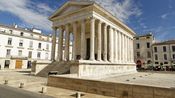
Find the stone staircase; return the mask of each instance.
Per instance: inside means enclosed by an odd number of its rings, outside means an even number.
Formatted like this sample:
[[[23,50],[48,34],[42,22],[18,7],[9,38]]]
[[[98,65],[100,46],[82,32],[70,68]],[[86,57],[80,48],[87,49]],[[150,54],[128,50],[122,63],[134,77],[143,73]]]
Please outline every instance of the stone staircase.
[[[49,71],[58,71],[58,74],[66,74],[70,73],[70,66],[72,65],[65,63],[67,62],[51,62],[53,63],[49,64],[42,70],[37,74],[37,76],[46,77],[48,76]]]

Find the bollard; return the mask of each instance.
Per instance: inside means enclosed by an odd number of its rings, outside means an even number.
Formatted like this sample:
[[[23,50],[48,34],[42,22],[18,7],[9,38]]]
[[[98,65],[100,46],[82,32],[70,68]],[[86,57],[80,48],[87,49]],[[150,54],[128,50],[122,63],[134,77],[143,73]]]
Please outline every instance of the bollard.
[[[76,92],[76,98],[81,98],[81,93],[80,92]]]
[[[4,83],[6,86],[8,84],[8,80],[5,80]]]
[[[45,93],[47,91],[46,88],[47,87],[42,87],[40,94],[41,93]]]
[[[24,83],[20,83],[19,88],[24,88]]]

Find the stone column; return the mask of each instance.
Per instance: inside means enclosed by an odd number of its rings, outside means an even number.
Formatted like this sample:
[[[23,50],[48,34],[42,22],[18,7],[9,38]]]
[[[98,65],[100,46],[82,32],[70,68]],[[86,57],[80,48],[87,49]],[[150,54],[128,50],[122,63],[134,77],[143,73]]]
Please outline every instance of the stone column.
[[[51,60],[54,61],[55,59],[55,54],[56,42],[56,36],[57,28],[54,28],[54,30],[52,36],[52,47],[51,56]]]
[[[77,36],[77,26],[76,22],[73,22],[73,49],[72,56],[72,60],[76,60],[76,50],[77,44],[76,46]]]
[[[124,36],[124,61],[126,64],[127,60],[127,38],[125,34]]]
[[[94,31],[95,27],[95,18],[93,17],[91,17],[90,22],[90,60],[95,60],[94,54],[95,56],[94,52],[95,54],[94,50],[95,40],[95,29]]]
[[[113,46],[114,44],[113,43],[114,39],[113,41],[113,28],[111,26],[109,29],[109,61],[112,62],[113,62],[113,49],[114,51]]]
[[[114,48],[113,55],[114,53],[113,58],[115,59],[113,59],[115,63],[116,61],[116,44],[117,46],[116,42],[117,38],[116,40],[116,33],[114,28],[113,30],[113,38],[114,40],[113,45],[114,43],[113,48]]]
[[[58,50],[58,61],[62,61],[63,53],[63,30],[61,26],[59,29],[59,37]]]
[[[85,20],[81,20],[81,60],[85,59],[85,40],[86,42],[85,38],[86,40],[85,35]]]
[[[103,31],[104,35],[103,33],[104,37],[104,40],[103,45],[104,43],[103,47],[104,49],[103,53],[103,57],[104,61],[107,61],[107,26],[108,25],[104,24],[104,33]]]
[[[66,33],[65,46],[65,56],[64,56],[66,61],[70,60],[69,59],[69,43],[70,37],[69,28],[69,24],[67,24],[66,27]]]
[[[118,30],[118,62],[121,63],[121,34]]]
[[[128,48],[127,46],[128,50],[128,63],[130,63],[130,38],[128,36]]]
[[[97,48],[98,48],[97,60],[100,61],[101,61],[101,42],[102,44],[101,35],[101,25],[102,27],[101,23],[102,24],[100,20],[99,19],[98,26],[98,35],[97,33],[98,37],[97,41],[98,39],[98,44]]]
[[[134,63],[134,54],[133,43],[133,39],[131,39],[131,63]]]
[[[122,52],[121,56],[122,58],[121,62],[124,63],[124,36],[121,32],[121,40],[122,38],[121,47],[121,52],[122,50],[121,54]]]
[[[119,54],[118,53],[118,47],[119,49],[118,45],[119,47],[118,41],[119,37],[118,39],[118,31],[115,31],[116,36],[115,34],[116,42],[115,47],[116,51],[115,49],[116,53],[115,52],[116,56],[115,60],[118,64],[118,58]]]

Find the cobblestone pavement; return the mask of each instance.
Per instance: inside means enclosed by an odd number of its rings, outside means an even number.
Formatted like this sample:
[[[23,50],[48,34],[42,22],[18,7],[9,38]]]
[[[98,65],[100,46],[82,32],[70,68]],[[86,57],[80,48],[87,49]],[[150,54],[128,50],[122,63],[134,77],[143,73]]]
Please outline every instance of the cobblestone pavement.
[[[30,75],[30,70],[0,70],[0,85],[4,85],[5,81],[5,80],[9,80],[8,81],[7,87],[8,86],[16,88],[19,88],[20,84],[20,83],[24,83],[24,87],[20,89],[23,89],[18,91],[18,92],[25,93],[22,91],[28,91],[36,93],[41,94],[41,91],[43,87],[44,87],[44,88],[46,92],[43,94],[46,95],[53,96],[55,98],[76,98],[75,93],[76,95],[76,91],[69,90],[58,88],[46,86],[47,80],[47,78],[39,77],[34,76]],[[103,96],[99,95],[86,93],[80,92],[82,93],[82,97],[80,98],[114,98],[112,97]],[[12,97],[5,97],[8,98],[14,98]],[[45,98],[47,97],[43,97],[41,98]],[[9,90],[11,89],[6,89]],[[38,98],[40,97],[35,97]],[[10,96],[9,94],[8,96]],[[23,98],[22,96],[21,98]],[[31,98],[30,96],[29,98]],[[0,97],[1,98],[1,95]]]

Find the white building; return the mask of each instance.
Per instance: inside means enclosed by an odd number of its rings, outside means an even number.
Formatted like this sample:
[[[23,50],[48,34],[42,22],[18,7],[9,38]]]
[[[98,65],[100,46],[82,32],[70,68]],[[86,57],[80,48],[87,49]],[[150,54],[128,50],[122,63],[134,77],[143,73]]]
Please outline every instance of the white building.
[[[151,33],[149,34],[143,35],[134,37],[134,59],[137,65],[141,67],[141,66],[144,67],[148,67],[145,65],[148,65],[152,63],[153,62],[152,59],[152,49],[151,47],[154,42],[155,42],[154,37]]]
[[[47,36],[43,34],[42,34],[41,30],[33,29],[29,30],[21,28],[20,29],[17,25],[13,26],[8,26],[0,25],[0,61],[1,69],[7,68],[8,69],[15,69],[26,68],[30,68],[31,66],[31,62],[35,60],[50,60],[51,58],[52,37],[51,36]],[[57,51],[57,46],[56,49]]]
[[[171,40],[167,41],[156,43],[152,45],[153,57],[153,61],[155,66],[160,66],[160,65],[165,67],[166,66],[170,66],[175,64],[175,40]]]

